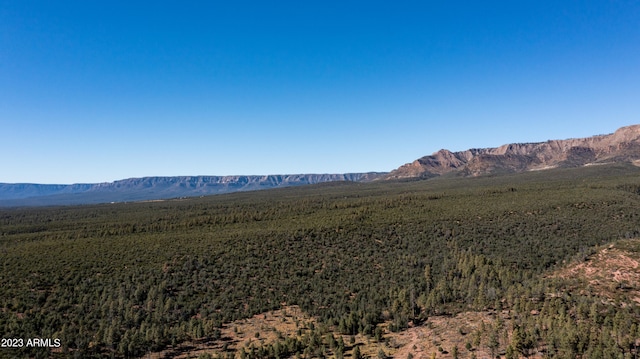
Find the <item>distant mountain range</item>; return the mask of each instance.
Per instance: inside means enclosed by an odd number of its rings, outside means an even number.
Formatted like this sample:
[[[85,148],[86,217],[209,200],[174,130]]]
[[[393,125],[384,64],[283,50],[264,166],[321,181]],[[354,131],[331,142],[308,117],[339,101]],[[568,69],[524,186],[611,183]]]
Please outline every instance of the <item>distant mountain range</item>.
[[[313,184],[337,181],[370,181],[386,173],[369,172],[371,173],[274,175],[256,176],[195,176],[131,178],[108,183],[88,184],[57,185],[43,184],[14,184],[0,183],[0,206],[31,206],[85,204],[136,201],[199,196],[217,194]]]
[[[537,143],[520,143],[508,144],[495,148],[471,149],[454,153],[444,149],[404,165],[382,177],[384,179],[421,178],[429,178],[448,174],[460,176],[471,176],[492,175],[559,168],[576,167],[617,162],[634,162],[640,160],[640,125],[619,128],[615,133],[584,138],[561,140],[553,140]]]
[[[536,143],[513,143],[494,148],[471,149],[454,153],[444,149],[406,164],[388,173],[311,174],[251,176],[196,176],[131,178],[108,183],[60,185],[30,184],[10,184],[0,183],[0,207],[15,206],[66,205],[150,200],[198,196],[313,184],[337,181],[354,181],[358,182],[414,178],[425,179],[446,175],[451,176],[473,176],[492,175],[559,168],[586,166],[617,162],[632,162],[640,165],[640,124],[618,129],[615,133],[584,138],[551,141]]]

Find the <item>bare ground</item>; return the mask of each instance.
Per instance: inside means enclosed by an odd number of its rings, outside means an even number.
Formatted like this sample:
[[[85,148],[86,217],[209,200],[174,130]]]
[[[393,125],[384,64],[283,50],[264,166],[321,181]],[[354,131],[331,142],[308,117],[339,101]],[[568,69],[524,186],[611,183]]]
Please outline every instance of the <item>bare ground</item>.
[[[437,358],[453,358],[453,347],[457,345],[459,358],[470,358],[473,352],[479,358],[490,358],[489,351],[483,344],[477,347],[472,345],[471,350],[466,349],[467,342],[473,345],[475,333],[483,321],[487,325],[492,325],[497,315],[508,317],[508,312],[499,313],[487,312],[464,312],[455,316],[433,316],[421,325],[396,333],[386,330],[387,324],[382,325],[385,329],[384,341],[377,342],[372,338],[361,335],[351,336],[343,335],[343,340],[346,344],[345,358],[350,358],[355,345],[360,347],[362,354],[366,357],[376,358],[381,349],[388,357],[405,359],[411,353],[415,359],[428,358],[435,354]],[[161,352],[147,354],[144,358],[152,359],[171,358],[194,358],[203,353],[214,355],[224,353],[225,343],[227,351],[235,351],[243,347],[249,347],[252,343],[257,346],[274,342],[278,337],[297,336],[298,329],[307,330],[312,323],[316,323],[315,319],[305,314],[296,306],[290,306],[280,310],[257,315],[251,318],[234,322],[224,326],[221,332],[221,340],[209,341],[188,342]]]
[[[590,256],[583,262],[573,264],[553,275],[563,278],[571,278],[585,282],[587,286],[586,290],[589,290],[612,301],[622,301],[629,299],[640,305],[640,239],[631,239],[617,242],[601,249],[596,253]]]

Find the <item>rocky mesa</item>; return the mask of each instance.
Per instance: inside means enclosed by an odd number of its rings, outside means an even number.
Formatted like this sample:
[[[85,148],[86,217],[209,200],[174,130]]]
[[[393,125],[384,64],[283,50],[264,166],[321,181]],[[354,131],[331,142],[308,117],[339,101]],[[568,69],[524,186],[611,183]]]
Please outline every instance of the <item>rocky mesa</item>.
[[[476,176],[550,169],[557,168],[576,167],[613,162],[628,162],[640,160],[640,124],[619,128],[615,133],[582,138],[559,140],[553,140],[537,143],[513,143],[494,148],[488,148],[470,149],[465,151],[453,152],[444,149],[406,164],[392,171],[383,178],[388,179],[419,178],[429,178],[451,173],[462,176]]]
[[[56,205],[66,205],[134,201],[153,200],[183,197],[189,197],[245,191],[249,191],[341,181],[354,182],[362,182],[371,181],[385,173],[368,172],[370,173],[323,174],[297,174],[253,176],[188,176],[132,178],[103,183],[62,185],[58,184],[34,184],[24,183],[18,184],[0,183],[0,207]]]

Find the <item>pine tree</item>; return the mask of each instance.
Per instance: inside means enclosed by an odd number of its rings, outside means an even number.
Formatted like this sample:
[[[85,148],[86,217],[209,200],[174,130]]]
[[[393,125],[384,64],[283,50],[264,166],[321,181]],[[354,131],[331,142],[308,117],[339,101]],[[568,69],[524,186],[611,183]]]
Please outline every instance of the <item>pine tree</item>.
[[[355,346],[353,350],[352,358],[353,357],[355,359],[361,359],[363,358],[360,351],[359,346]]]

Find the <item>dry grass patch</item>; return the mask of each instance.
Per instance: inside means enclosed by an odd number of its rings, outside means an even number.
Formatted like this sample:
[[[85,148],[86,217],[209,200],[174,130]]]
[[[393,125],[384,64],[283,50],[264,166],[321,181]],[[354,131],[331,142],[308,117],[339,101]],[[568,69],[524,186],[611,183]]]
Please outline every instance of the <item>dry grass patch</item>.
[[[490,357],[489,349],[485,346],[486,340],[484,333],[480,340],[480,345],[477,345],[476,336],[483,322],[488,326],[493,325],[499,314],[505,318],[509,315],[505,312],[498,314],[492,312],[466,312],[451,316],[440,316],[430,317],[426,323],[418,327],[414,327],[402,332],[389,335],[393,341],[401,346],[392,357],[406,359],[411,354],[414,359],[429,358],[433,355],[437,358],[453,358],[453,347],[457,347],[458,358],[471,358],[473,353],[479,358],[486,358]],[[469,342],[470,350],[466,348]]]
[[[586,288],[582,288],[582,292],[586,290],[604,297],[611,301],[627,304],[629,300],[640,304],[640,239],[631,239],[629,240],[620,240],[601,249],[581,263],[573,264],[553,275],[562,278],[574,280],[577,284],[586,284]]]
[[[509,318],[507,311],[501,313],[489,312],[472,312],[462,313],[455,316],[435,316],[430,318],[422,325],[395,334],[387,329],[388,323],[381,325],[385,332],[381,341],[377,341],[372,337],[361,335],[341,335],[334,333],[335,338],[341,336],[345,344],[344,358],[351,358],[355,347],[359,347],[361,354],[368,358],[378,358],[379,352],[384,352],[387,358],[400,358],[405,359],[411,354],[415,359],[428,358],[435,354],[437,358],[452,358],[454,345],[458,350],[458,358],[471,358],[473,353],[479,358],[489,357],[490,353],[486,343],[486,333],[479,339],[480,345],[476,344],[476,336],[483,322],[487,327],[493,326],[498,315],[504,320]],[[236,321],[225,325],[221,330],[221,338],[217,340],[203,340],[180,344],[177,348],[173,348],[157,353],[151,353],[144,357],[150,359],[173,358],[196,358],[202,354],[207,353],[214,357],[218,354],[235,353],[236,358],[240,357],[239,350],[253,345],[257,347],[268,344],[287,337],[299,337],[317,324],[316,319],[301,311],[298,306],[289,306],[280,310],[260,314],[248,319]],[[329,358],[336,357],[329,352]]]
[[[278,339],[297,335],[299,330],[303,331],[308,330],[311,325],[315,325],[316,319],[303,312],[298,306],[288,306],[278,310],[264,313],[245,319],[226,324],[221,329],[220,339],[216,340],[203,339],[198,341],[183,343],[174,348],[157,353],[148,354],[144,358],[154,359],[167,358],[196,358],[201,354],[208,353],[213,356],[230,352],[236,352],[236,357],[239,358],[238,350],[251,345],[258,346],[273,343]]]

